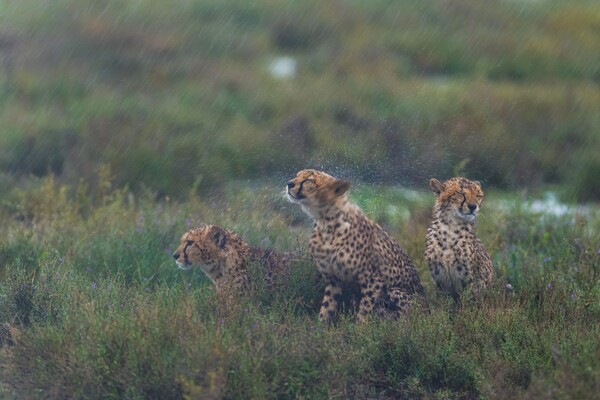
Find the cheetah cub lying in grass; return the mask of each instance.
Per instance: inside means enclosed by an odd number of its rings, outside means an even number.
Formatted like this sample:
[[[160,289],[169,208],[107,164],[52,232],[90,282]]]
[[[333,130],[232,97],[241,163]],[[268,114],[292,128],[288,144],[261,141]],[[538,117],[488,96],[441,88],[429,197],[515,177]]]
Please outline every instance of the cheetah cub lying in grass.
[[[314,219],[314,226],[309,246],[312,257],[326,282],[326,288],[319,315],[321,320],[330,321],[334,317],[338,302],[341,298],[342,286],[358,285],[360,292],[358,318],[361,322],[374,310],[378,312],[385,310],[385,315],[395,317],[405,312],[416,301],[426,303],[424,290],[412,262],[396,241],[378,225],[367,218],[360,209],[349,201],[346,193],[350,186],[348,181],[337,179],[323,172],[310,169],[298,172],[296,176],[287,183],[287,196],[290,201],[300,205],[304,212]]]
[[[203,225],[198,228],[187,231],[181,238],[179,246],[173,256],[179,268],[186,269],[193,267],[198,267],[213,281],[218,291],[225,288],[243,291],[249,289],[249,279],[247,265],[252,262],[260,262],[268,284],[272,284],[275,275],[284,273],[292,257],[291,253],[278,254],[270,250],[251,246],[242,240],[238,235],[231,231],[215,225]]]
[[[427,233],[425,255],[428,262],[430,272],[438,290],[450,295],[456,302],[460,304],[460,295],[464,288],[470,287],[474,295],[491,283],[494,278],[494,268],[490,257],[476,234],[475,227],[475,220],[484,197],[480,183],[456,176],[443,183],[436,179],[430,179],[430,186],[436,197],[436,201],[432,215],[432,221]]]

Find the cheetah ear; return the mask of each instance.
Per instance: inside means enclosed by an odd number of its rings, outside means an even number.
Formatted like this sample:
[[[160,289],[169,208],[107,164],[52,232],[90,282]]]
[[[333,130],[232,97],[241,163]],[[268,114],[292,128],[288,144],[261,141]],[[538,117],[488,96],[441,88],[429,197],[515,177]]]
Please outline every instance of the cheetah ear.
[[[342,179],[336,179],[331,185],[330,183],[330,188],[335,195],[335,196],[339,197],[346,193],[350,186],[351,185],[349,181]]]
[[[434,178],[431,178],[429,182],[429,186],[436,196],[439,196],[440,194],[444,189],[444,184],[438,180]]]
[[[481,188],[482,186],[481,187],[481,182],[479,181],[473,181],[473,183]]]
[[[223,249],[227,242],[227,234],[223,228],[216,226],[212,229],[211,233],[211,237],[216,245],[221,248]]]

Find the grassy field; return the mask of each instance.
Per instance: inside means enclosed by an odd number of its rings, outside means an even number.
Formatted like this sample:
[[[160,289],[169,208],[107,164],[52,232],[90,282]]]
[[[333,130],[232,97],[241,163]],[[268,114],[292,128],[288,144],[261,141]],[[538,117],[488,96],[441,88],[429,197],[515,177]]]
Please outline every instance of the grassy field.
[[[590,207],[561,217],[530,212],[528,202],[513,194],[490,193],[480,219],[479,232],[494,261],[499,281],[482,302],[451,313],[449,299],[436,296],[423,258],[424,234],[433,198],[431,194],[360,184],[350,193],[369,215],[393,233],[414,260],[431,302],[431,314],[418,312],[400,321],[374,320],[366,324],[356,324],[352,313],[343,315],[337,326],[319,324],[317,313],[324,286],[311,262],[295,263],[289,279],[270,289],[261,282],[258,266],[252,266],[253,290],[248,296],[233,299],[219,296],[199,271],[179,271],[170,255],[183,231],[202,222],[218,223],[243,235],[251,243],[286,250],[305,250],[311,222],[281,195],[282,182],[267,184],[231,183],[219,195],[201,202],[194,195],[184,201],[156,203],[151,194],[145,196],[111,188],[95,199],[68,197],[69,188],[45,178],[37,189],[15,192],[11,210],[5,203],[0,254],[3,266],[0,287],[0,372],[0,394],[7,398],[394,398],[594,398],[600,389],[597,374],[600,369],[600,209]],[[508,280],[515,288],[514,297],[505,297],[500,286]],[[100,186],[110,188],[106,180]]]
[[[495,1],[459,0],[282,1],[160,0],[0,0],[0,398],[155,398],[159,399],[414,398],[434,399],[515,398],[598,399],[600,364],[600,6],[596,0]],[[322,326],[316,317],[324,285],[310,261],[293,264],[290,277],[271,289],[262,283],[258,266],[252,265],[253,289],[245,298],[221,298],[200,271],[178,271],[171,256],[183,231],[204,222],[231,228],[254,245],[305,252],[311,221],[281,195],[286,181],[299,169],[313,166],[352,181],[351,198],[400,242],[415,263],[430,300],[431,314],[416,313],[401,321],[375,320],[359,325],[350,311],[334,326]],[[449,299],[436,296],[422,255],[433,196],[425,191],[429,177],[445,179],[458,174],[483,181],[486,198],[477,231],[493,258],[499,282],[480,303],[451,313]],[[294,61],[297,72],[288,78],[275,77],[269,67],[283,56]],[[514,296],[506,297],[501,288],[508,281],[515,287]]]

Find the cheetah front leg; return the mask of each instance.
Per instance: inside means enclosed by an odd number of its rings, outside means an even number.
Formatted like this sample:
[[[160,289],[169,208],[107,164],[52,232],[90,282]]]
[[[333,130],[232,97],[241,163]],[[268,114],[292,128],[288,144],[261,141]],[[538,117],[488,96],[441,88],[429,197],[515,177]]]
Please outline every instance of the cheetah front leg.
[[[326,322],[330,322],[332,321],[336,311],[338,301],[341,297],[342,289],[340,285],[333,280],[328,280],[325,290],[324,297],[321,306],[319,316],[320,320]]]
[[[413,304],[416,300],[414,293],[408,291],[404,289],[398,288],[392,288],[388,291],[389,301],[389,306],[388,310],[393,318],[397,318],[402,315],[405,315],[409,311]]]
[[[381,277],[377,276],[378,277],[371,277],[365,278],[361,285],[361,297],[359,305],[358,319],[360,322],[364,322],[373,309],[376,301],[380,298],[382,291],[383,285]]]

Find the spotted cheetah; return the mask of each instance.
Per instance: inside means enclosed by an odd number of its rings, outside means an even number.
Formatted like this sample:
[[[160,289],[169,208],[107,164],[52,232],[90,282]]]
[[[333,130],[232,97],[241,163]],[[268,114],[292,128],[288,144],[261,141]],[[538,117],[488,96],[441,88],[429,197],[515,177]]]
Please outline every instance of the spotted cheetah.
[[[188,231],[181,237],[179,248],[172,254],[179,268],[188,269],[194,266],[199,267],[215,285],[218,291],[226,287],[243,292],[249,288],[249,277],[247,267],[248,263],[259,262],[263,268],[264,276],[268,283],[273,283],[274,275],[286,273],[289,261],[293,258],[292,253],[279,254],[271,250],[250,246],[235,233],[216,225],[204,225]]]
[[[450,295],[456,302],[460,304],[460,294],[466,287],[470,286],[473,294],[477,294],[481,289],[487,287],[494,278],[494,271],[491,259],[477,235],[475,229],[475,220],[481,206],[484,196],[480,183],[456,176],[443,183],[436,179],[430,179],[430,187],[436,196],[436,200],[432,215],[432,220],[427,232],[425,254],[429,267],[430,272],[438,290]]]
[[[395,317],[407,311],[415,300],[426,302],[425,294],[417,273],[410,259],[397,242],[378,225],[367,218],[358,206],[350,202],[346,193],[350,186],[348,181],[335,178],[324,172],[311,169],[299,171],[296,176],[287,183],[287,197],[293,203],[299,204],[304,212],[314,219],[314,226],[309,245],[310,251],[318,270],[327,283],[319,315],[320,319],[327,322],[331,321],[335,315],[343,287],[358,286],[360,294],[358,320],[363,322],[372,311],[378,312],[385,308],[388,316]]]

